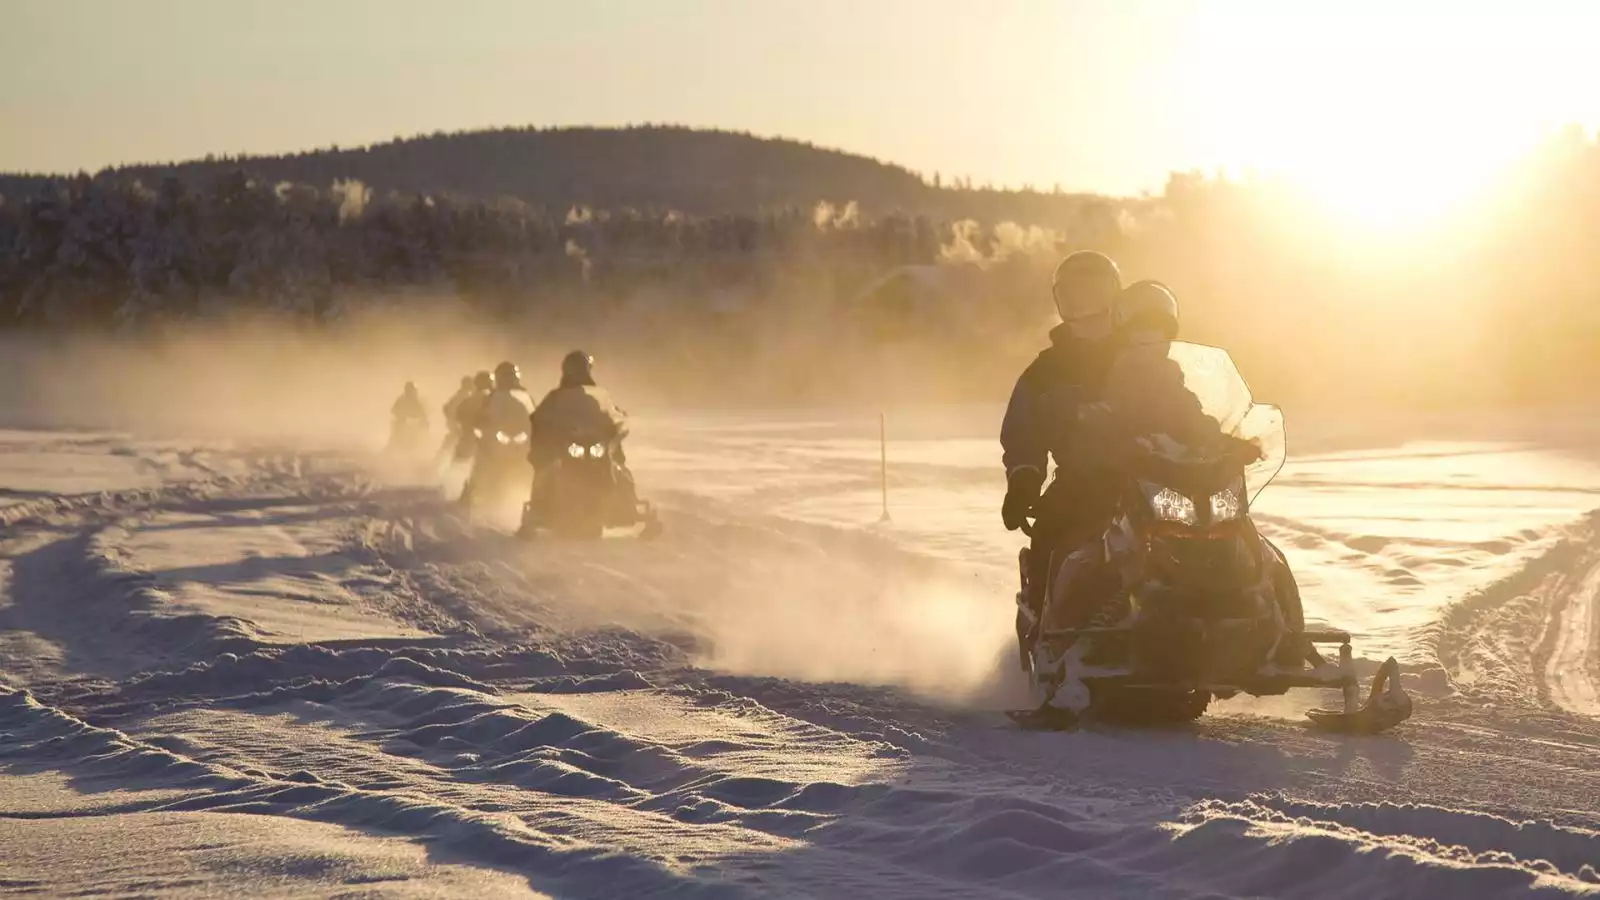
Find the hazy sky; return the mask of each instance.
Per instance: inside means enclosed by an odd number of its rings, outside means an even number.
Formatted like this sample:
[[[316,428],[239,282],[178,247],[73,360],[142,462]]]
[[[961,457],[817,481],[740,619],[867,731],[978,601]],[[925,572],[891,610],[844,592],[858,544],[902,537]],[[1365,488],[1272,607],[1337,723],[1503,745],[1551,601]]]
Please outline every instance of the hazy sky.
[[[474,0],[0,0],[0,170],[66,170],[230,152],[276,152],[378,141],[397,135],[493,126],[672,122],[795,137],[974,180],[1125,192],[1161,186],[1169,169],[1249,164],[1287,170],[1397,168],[1396,179],[1484,164],[1560,121],[1600,122],[1600,1],[1483,3],[1140,0]]]

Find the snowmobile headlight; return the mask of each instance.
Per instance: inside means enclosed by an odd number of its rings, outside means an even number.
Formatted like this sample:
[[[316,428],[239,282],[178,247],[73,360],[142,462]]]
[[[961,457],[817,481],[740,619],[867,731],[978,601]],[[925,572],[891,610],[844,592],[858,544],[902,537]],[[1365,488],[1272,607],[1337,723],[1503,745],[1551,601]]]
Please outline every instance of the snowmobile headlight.
[[[513,442],[520,445],[528,442],[528,434],[520,432],[513,436]]]
[[[1242,512],[1241,493],[1232,486],[1209,498],[1212,522],[1226,522],[1238,519]]]
[[[1170,488],[1153,485],[1142,481],[1141,486],[1157,519],[1162,521],[1193,525],[1198,524],[1198,514],[1194,502],[1188,497]]]
[[[585,449],[581,444],[572,443],[567,449],[569,456],[575,459],[581,459],[585,454]]]
[[[498,431],[495,434],[495,438],[498,443],[505,445],[511,443],[511,437],[504,432]]]
[[[601,458],[605,456],[606,450],[605,446],[603,444],[597,443],[592,445],[588,449],[588,454],[594,458]]]
[[[483,438],[483,431],[478,428],[473,428],[472,433],[475,438]]]

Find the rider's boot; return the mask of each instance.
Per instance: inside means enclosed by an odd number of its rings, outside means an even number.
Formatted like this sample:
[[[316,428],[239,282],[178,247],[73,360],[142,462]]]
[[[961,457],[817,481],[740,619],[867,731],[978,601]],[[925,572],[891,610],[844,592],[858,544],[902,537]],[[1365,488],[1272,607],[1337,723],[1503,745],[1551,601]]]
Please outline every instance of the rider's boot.
[[[1030,651],[1033,637],[1039,617],[1039,602],[1032,588],[1034,579],[1030,578],[1030,548],[1024,547],[1019,550],[1018,560],[1019,572],[1019,589],[1016,595],[1017,612],[1015,624],[1020,664],[1025,672],[1030,668]]]

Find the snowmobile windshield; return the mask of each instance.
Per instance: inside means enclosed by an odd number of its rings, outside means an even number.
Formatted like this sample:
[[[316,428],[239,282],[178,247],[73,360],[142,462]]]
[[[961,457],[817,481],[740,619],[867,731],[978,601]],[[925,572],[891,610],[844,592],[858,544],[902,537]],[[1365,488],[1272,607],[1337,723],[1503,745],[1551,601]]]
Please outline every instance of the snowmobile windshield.
[[[1244,464],[1247,495],[1253,500],[1278,473],[1287,455],[1282,414],[1276,407],[1256,403],[1228,353],[1220,348],[1184,342],[1157,342],[1132,346],[1120,352],[1109,373],[1099,411],[1101,418],[1096,442],[1111,453],[1168,466],[1216,467],[1234,461]]]

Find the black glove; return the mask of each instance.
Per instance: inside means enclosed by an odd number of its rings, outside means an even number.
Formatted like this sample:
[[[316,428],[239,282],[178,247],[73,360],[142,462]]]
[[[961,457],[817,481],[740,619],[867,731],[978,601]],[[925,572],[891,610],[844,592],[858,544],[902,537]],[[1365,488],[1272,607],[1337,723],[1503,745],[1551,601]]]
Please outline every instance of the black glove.
[[[1026,525],[1026,518],[1032,510],[1039,498],[1044,479],[1043,473],[1033,468],[1019,468],[1008,477],[1008,489],[1002,505],[1002,518],[1007,530],[1016,530]]]

